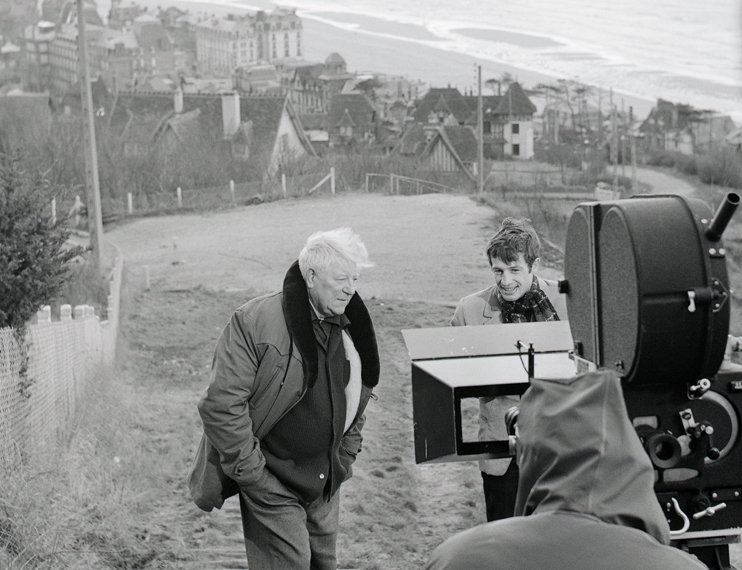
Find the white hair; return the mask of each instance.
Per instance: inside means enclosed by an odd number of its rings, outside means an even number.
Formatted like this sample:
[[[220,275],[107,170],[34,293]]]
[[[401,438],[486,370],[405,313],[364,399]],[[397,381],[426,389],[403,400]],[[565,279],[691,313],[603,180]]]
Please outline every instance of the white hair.
[[[357,271],[374,265],[369,260],[368,251],[357,234],[347,227],[343,227],[332,230],[316,232],[309,237],[304,247],[299,254],[299,265],[302,275],[305,279],[309,268],[318,271],[326,271],[335,263],[345,263],[354,266]]]

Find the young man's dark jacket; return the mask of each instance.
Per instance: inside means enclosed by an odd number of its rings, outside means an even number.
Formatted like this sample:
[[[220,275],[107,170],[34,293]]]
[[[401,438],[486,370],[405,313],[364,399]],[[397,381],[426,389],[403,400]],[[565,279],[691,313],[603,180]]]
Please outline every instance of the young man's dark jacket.
[[[296,262],[286,273],[282,291],[253,299],[237,310],[221,334],[215,351],[210,384],[197,406],[204,425],[204,432],[194,464],[189,474],[189,484],[193,500],[203,510],[210,511],[214,507],[220,508],[226,498],[237,493],[239,486],[248,486],[259,481],[266,462],[260,447],[260,440],[298,402],[318,378],[318,350],[312,323],[312,311],[305,283]],[[372,391],[379,379],[379,357],[373,325],[366,307],[356,292],[348,304],[345,313],[350,321],[348,332],[360,357],[362,388],[358,412],[340,443],[347,456],[346,478],[350,476],[351,464],[361,447],[365,408]]]
[[[654,479],[653,467],[628,417],[619,378],[612,371],[590,372],[565,381],[535,379],[522,398],[518,420],[518,453],[520,476],[514,517],[481,525],[454,536],[437,548],[425,570],[702,570],[707,568],[697,558],[670,546],[669,525],[653,491]]]

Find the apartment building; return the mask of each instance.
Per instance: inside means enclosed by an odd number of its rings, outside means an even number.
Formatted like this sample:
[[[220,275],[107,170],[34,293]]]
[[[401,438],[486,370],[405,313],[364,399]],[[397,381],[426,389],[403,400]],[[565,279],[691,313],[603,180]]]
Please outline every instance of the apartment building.
[[[196,25],[196,46],[198,66],[201,73],[219,76],[229,76],[238,68],[264,63],[284,63],[303,59],[302,34],[302,24],[294,9],[278,8],[271,12],[260,11],[242,16],[230,15],[226,18],[212,18]]]

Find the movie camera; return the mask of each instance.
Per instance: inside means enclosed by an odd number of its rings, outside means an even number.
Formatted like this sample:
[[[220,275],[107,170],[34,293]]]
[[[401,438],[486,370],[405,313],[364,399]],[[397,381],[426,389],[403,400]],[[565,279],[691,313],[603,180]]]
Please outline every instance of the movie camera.
[[[402,331],[412,360],[412,389],[416,462],[420,463],[508,457],[514,454],[513,425],[518,417],[514,409],[503,420],[503,440],[479,442],[472,424],[479,410],[474,402],[483,397],[515,397],[526,391],[530,377],[569,377],[592,368],[612,368],[620,374],[629,416],[655,468],[657,498],[668,519],[675,544],[690,550],[711,568],[730,568],[728,544],[738,542],[742,529],[742,446],[740,442],[740,418],[742,414],[742,366],[727,365],[731,294],[722,235],[741,199],[737,193],[728,193],[715,213],[702,201],[674,195],[639,196],[622,200],[584,203],[576,206],[568,225],[561,292],[567,295],[569,322],[511,324],[507,326],[452,327]]]

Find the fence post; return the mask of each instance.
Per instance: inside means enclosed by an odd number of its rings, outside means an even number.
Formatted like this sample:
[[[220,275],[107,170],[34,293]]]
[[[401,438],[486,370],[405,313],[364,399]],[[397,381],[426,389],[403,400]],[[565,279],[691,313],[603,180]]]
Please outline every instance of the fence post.
[[[369,193],[369,173],[366,173],[365,178],[365,189],[366,193]]]
[[[236,203],[235,187],[234,182],[233,180],[230,180],[229,185],[233,204],[234,203]]]
[[[74,316],[75,320],[82,320],[84,317],[84,305],[76,305],[74,311]]]
[[[181,208],[182,206],[182,194],[181,187],[178,187],[177,190],[177,196],[178,208]]]
[[[283,172],[281,176],[282,190],[284,198],[287,198],[287,191],[286,176]]]
[[[149,291],[150,289],[150,274],[148,265],[144,265],[145,275],[145,282],[146,290]]]
[[[128,213],[129,215],[133,215],[133,197],[131,192],[129,192],[127,196],[128,208]]]
[[[78,227],[80,222],[80,212],[82,205],[81,199],[80,198],[78,194],[75,198],[74,210],[75,212],[75,227]]]
[[[44,305],[37,313],[37,324],[47,323],[51,323],[51,307],[48,305]]]
[[[60,321],[68,321],[72,320],[72,308],[70,304],[64,304],[60,306]]]
[[[392,174],[390,174],[390,194],[394,194],[394,175]]]
[[[52,225],[56,225],[57,221],[57,215],[56,198],[52,198],[51,204],[52,214]]]
[[[335,171],[334,167],[331,167],[330,171],[331,177],[331,194],[335,195]]]

